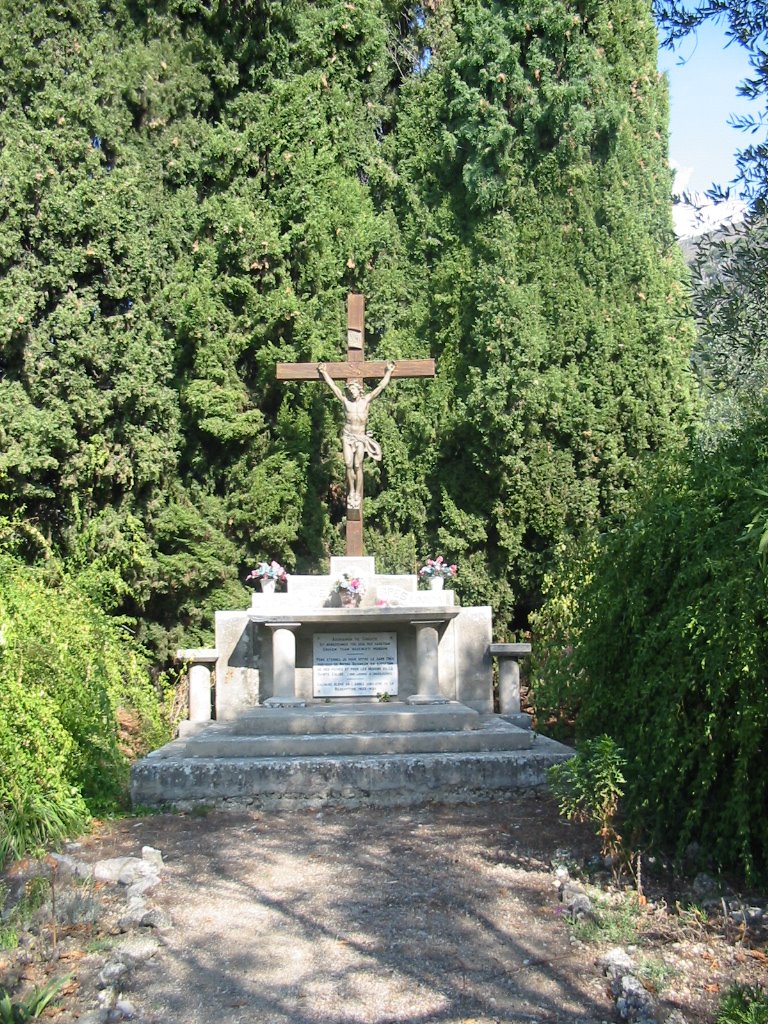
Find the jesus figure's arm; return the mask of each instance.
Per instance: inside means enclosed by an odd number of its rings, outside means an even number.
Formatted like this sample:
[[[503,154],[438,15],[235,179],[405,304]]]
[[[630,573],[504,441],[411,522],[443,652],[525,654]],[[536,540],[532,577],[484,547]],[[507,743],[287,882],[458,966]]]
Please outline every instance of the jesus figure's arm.
[[[334,395],[339,401],[344,402],[344,395],[327,372],[325,364],[319,363],[317,367],[319,373],[322,378],[329,387]]]
[[[369,403],[375,399],[388,385],[395,367],[395,362],[391,360],[387,362],[385,372],[379,384],[371,391],[367,397]]]

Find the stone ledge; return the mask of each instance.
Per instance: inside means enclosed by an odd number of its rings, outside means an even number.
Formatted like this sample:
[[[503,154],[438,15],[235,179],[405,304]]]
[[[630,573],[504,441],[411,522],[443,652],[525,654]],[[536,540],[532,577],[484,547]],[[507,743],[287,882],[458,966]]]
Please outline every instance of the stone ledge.
[[[385,807],[412,806],[429,803],[455,803],[476,802],[508,796],[520,791],[546,788],[548,767],[573,755],[571,748],[540,737],[531,750],[506,752],[318,758],[223,759],[148,758],[134,765],[132,776],[132,798],[135,805],[184,809],[203,804],[232,809],[285,810],[331,806],[351,808],[365,806]]]

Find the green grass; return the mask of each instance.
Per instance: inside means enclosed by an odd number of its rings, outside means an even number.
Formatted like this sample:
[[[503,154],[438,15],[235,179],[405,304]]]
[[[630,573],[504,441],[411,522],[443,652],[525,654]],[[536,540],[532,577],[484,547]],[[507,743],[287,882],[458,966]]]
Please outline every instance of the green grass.
[[[573,935],[580,941],[588,943],[610,942],[616,944],[628,944],[636,940],[642,912],[635,893],[622,893],[619,898],[610,899],[599,893],[591,892],[589,894],[593,909],[593,918],[586,917],[575,920],[571,925]]]
[[[60,794],[53,798],[39,791],[15,789],[6,795],[3,803],[0,807],[0,867],[8,860],[15,860],[28,853],[37,856],[41,855],[47,846],[55,844],[73,835],[81,834],[88,827],[89,819],[76,799],[63,798]]]
[[[679,973],[662,960],[642,957],[637,970],[638,976],[656,992],[660,992],[666,988],[671,979]]]

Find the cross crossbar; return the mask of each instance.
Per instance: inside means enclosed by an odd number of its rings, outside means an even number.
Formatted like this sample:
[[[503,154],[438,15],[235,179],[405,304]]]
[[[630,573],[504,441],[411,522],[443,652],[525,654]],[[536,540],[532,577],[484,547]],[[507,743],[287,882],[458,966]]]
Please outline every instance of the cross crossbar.
[[[387,362],[372,360],[363,362],[354,362],[350,361],[329,363],[324,364],[329,375],[334,379],[350,379],[381,378],[386,370]],[[392,373],[392,378],[434,377],[436,373],[434,359],[395,359],[395,367]],[[309,363],[276,363],[276,380],[319,380],[317,362]]]

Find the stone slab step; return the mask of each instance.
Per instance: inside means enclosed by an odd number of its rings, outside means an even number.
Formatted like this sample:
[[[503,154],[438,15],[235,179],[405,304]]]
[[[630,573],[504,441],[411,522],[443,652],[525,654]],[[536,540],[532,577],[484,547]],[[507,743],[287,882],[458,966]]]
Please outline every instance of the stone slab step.
[[[161,757],[159,751],[136,763],[132,770],[132,799],[135,807],[175,807],[181,811],[202,805],[230,809],[286,810],[327,807],[400,807],[431,803],[462,803],[511,797],[522,791],[546,788],[548,767],[573,755],[571,748],[539,736],[529,750],[464,753],[437,753],[362,757],[232,758],[186,758],[168,751]]]
[[[240,735],[276,735],[343,734],[448,731],[477,729],[480,724],[479,712],[458,702],[420,706],[394,702],[380,703],[352,703],[344,705],[312,705],[298,709],[262,707],[255,708],[224,724],[230,733]]]
[[[209,730],[187,740],[185,756],[195,758],[243,758],[298,757],[438,753],[527,749],[533,745],[533,733],[510,725],[496,729],[444,732],[423,732],[259,736],[235,735]]]

